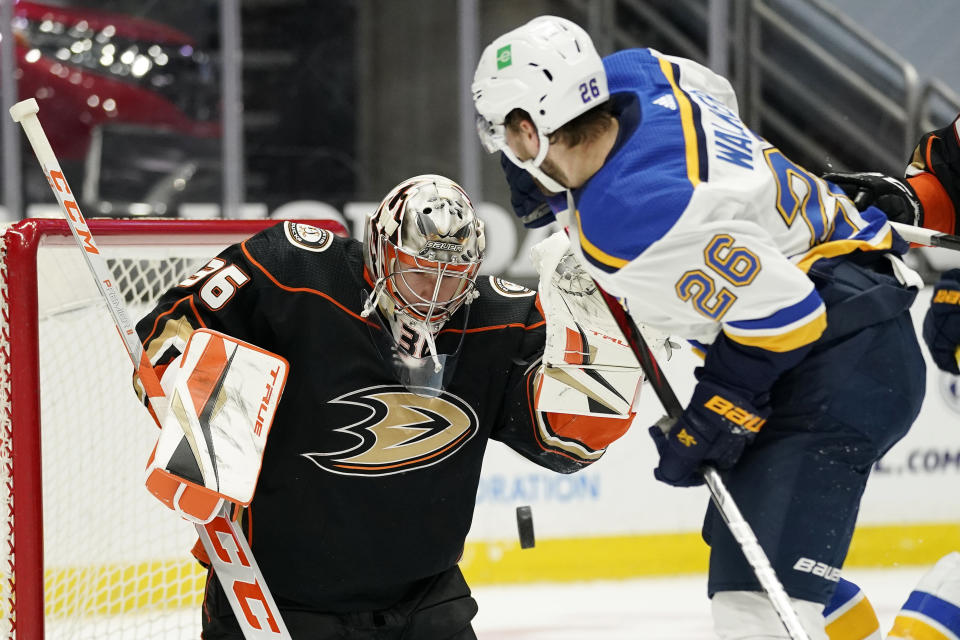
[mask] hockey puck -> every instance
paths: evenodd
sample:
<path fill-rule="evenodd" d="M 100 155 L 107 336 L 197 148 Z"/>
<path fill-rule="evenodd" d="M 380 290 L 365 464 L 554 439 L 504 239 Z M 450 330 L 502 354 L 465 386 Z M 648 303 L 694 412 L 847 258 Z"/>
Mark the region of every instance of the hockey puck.
<path fill-rule="evenodd" d="M 516 509 L 516 516 L 518 532 L 521 549 L 533 548 L 535 545 L 535 539 L 532 515 L 531 506 L 518 506 Z"/>

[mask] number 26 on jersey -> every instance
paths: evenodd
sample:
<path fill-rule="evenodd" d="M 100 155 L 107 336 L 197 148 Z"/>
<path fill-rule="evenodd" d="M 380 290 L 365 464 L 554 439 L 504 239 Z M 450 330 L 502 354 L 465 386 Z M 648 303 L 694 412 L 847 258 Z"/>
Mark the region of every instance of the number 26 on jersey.
<path fill-rule="evenodd" d="M 703 254 L 708 270 L 696 269 L 686 271 L 676 283 L 675 290 L 681 300 L 691 302 L 698 313 L 718 322 L 738 298 L 725 284 L 729 283 L 736 287 L 749 286 L 761 269 L 759 258 L 745 247 L 735 247 L 733 237 L 727 234 L 717 234 L 706 245 Z M 719 281 L 714 275 L 721 277 Z"/>

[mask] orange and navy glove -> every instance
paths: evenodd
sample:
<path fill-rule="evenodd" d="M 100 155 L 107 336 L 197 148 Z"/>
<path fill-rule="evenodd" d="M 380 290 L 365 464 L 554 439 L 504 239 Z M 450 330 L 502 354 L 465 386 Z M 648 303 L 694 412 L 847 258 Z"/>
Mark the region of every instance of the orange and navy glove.
<path fill-rule="evenodd" d="M 943 274 L 934 289 L 930 307 L 924 319 L 922 334 L 933 359 L 939 368 L 950 373 L 959 374 L 957 355 L 960 348 L 960 269 L 951 269 Z"/>
<path fill-rule="evenodd" d="M 683 487 L 700 485 L 704 482 L 699 468 L 707 463 L 721 470 L 732 467 L 765 423 L 770 411 L 766 404 L 758 409 L 731 388 L 701 379 L 696 387 L 689 405 L 680 417 L 666 432 L 662 421 L 649 429 L 660 455 L 659 465 L 653 473 L 658 480 L 674 486 Z"/>

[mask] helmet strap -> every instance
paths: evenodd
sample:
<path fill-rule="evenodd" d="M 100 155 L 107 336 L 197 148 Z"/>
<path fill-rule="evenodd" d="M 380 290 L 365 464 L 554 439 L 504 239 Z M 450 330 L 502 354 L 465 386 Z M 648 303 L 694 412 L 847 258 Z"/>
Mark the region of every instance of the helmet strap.
<path fill-rule="evenodd" d="M 547 137 L 543 133 L 538 130 L 537 133 L 539 141 L 539 150 L 537 156 L 531 160 L 521 161 L 513 152 L 505 142 L 499 142 L 498 145 L 500 149 L 508 158 L 512 163 L 525 170 L 529 173 L 548 190 L 555 193 L 562 193 L 568 189 L 546 174 L 540 167 L 548 152 L 550 143 Z"/>

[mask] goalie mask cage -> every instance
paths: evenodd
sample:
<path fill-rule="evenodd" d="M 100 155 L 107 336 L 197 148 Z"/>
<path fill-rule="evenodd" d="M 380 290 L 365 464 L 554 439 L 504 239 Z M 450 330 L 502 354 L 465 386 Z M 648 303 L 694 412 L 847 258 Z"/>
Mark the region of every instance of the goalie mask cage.
<path fill-rule="evenodd" d="M 199 638 L 200 603 L 206 574 L 188 553 L 196 537 L 194 527 L 161 505 L 144 487 L 146 461 L 157 436 L 157 428 L 132 391 L 132 365 L 103 300 L 64 220 L 31 219 L 7 227 L 0 238 L 0 470 L 3 481 L 0 552 L 0 639 L 79 638 Z M 140 319 L 163 292 L 194 271 L 225 247 L 274 224 L 277 220 L 88 220 L 89 227 L 122 294 L 131 318 Z M 323 221 L 310 223 L 344 234 L 339 222 Z"/>

